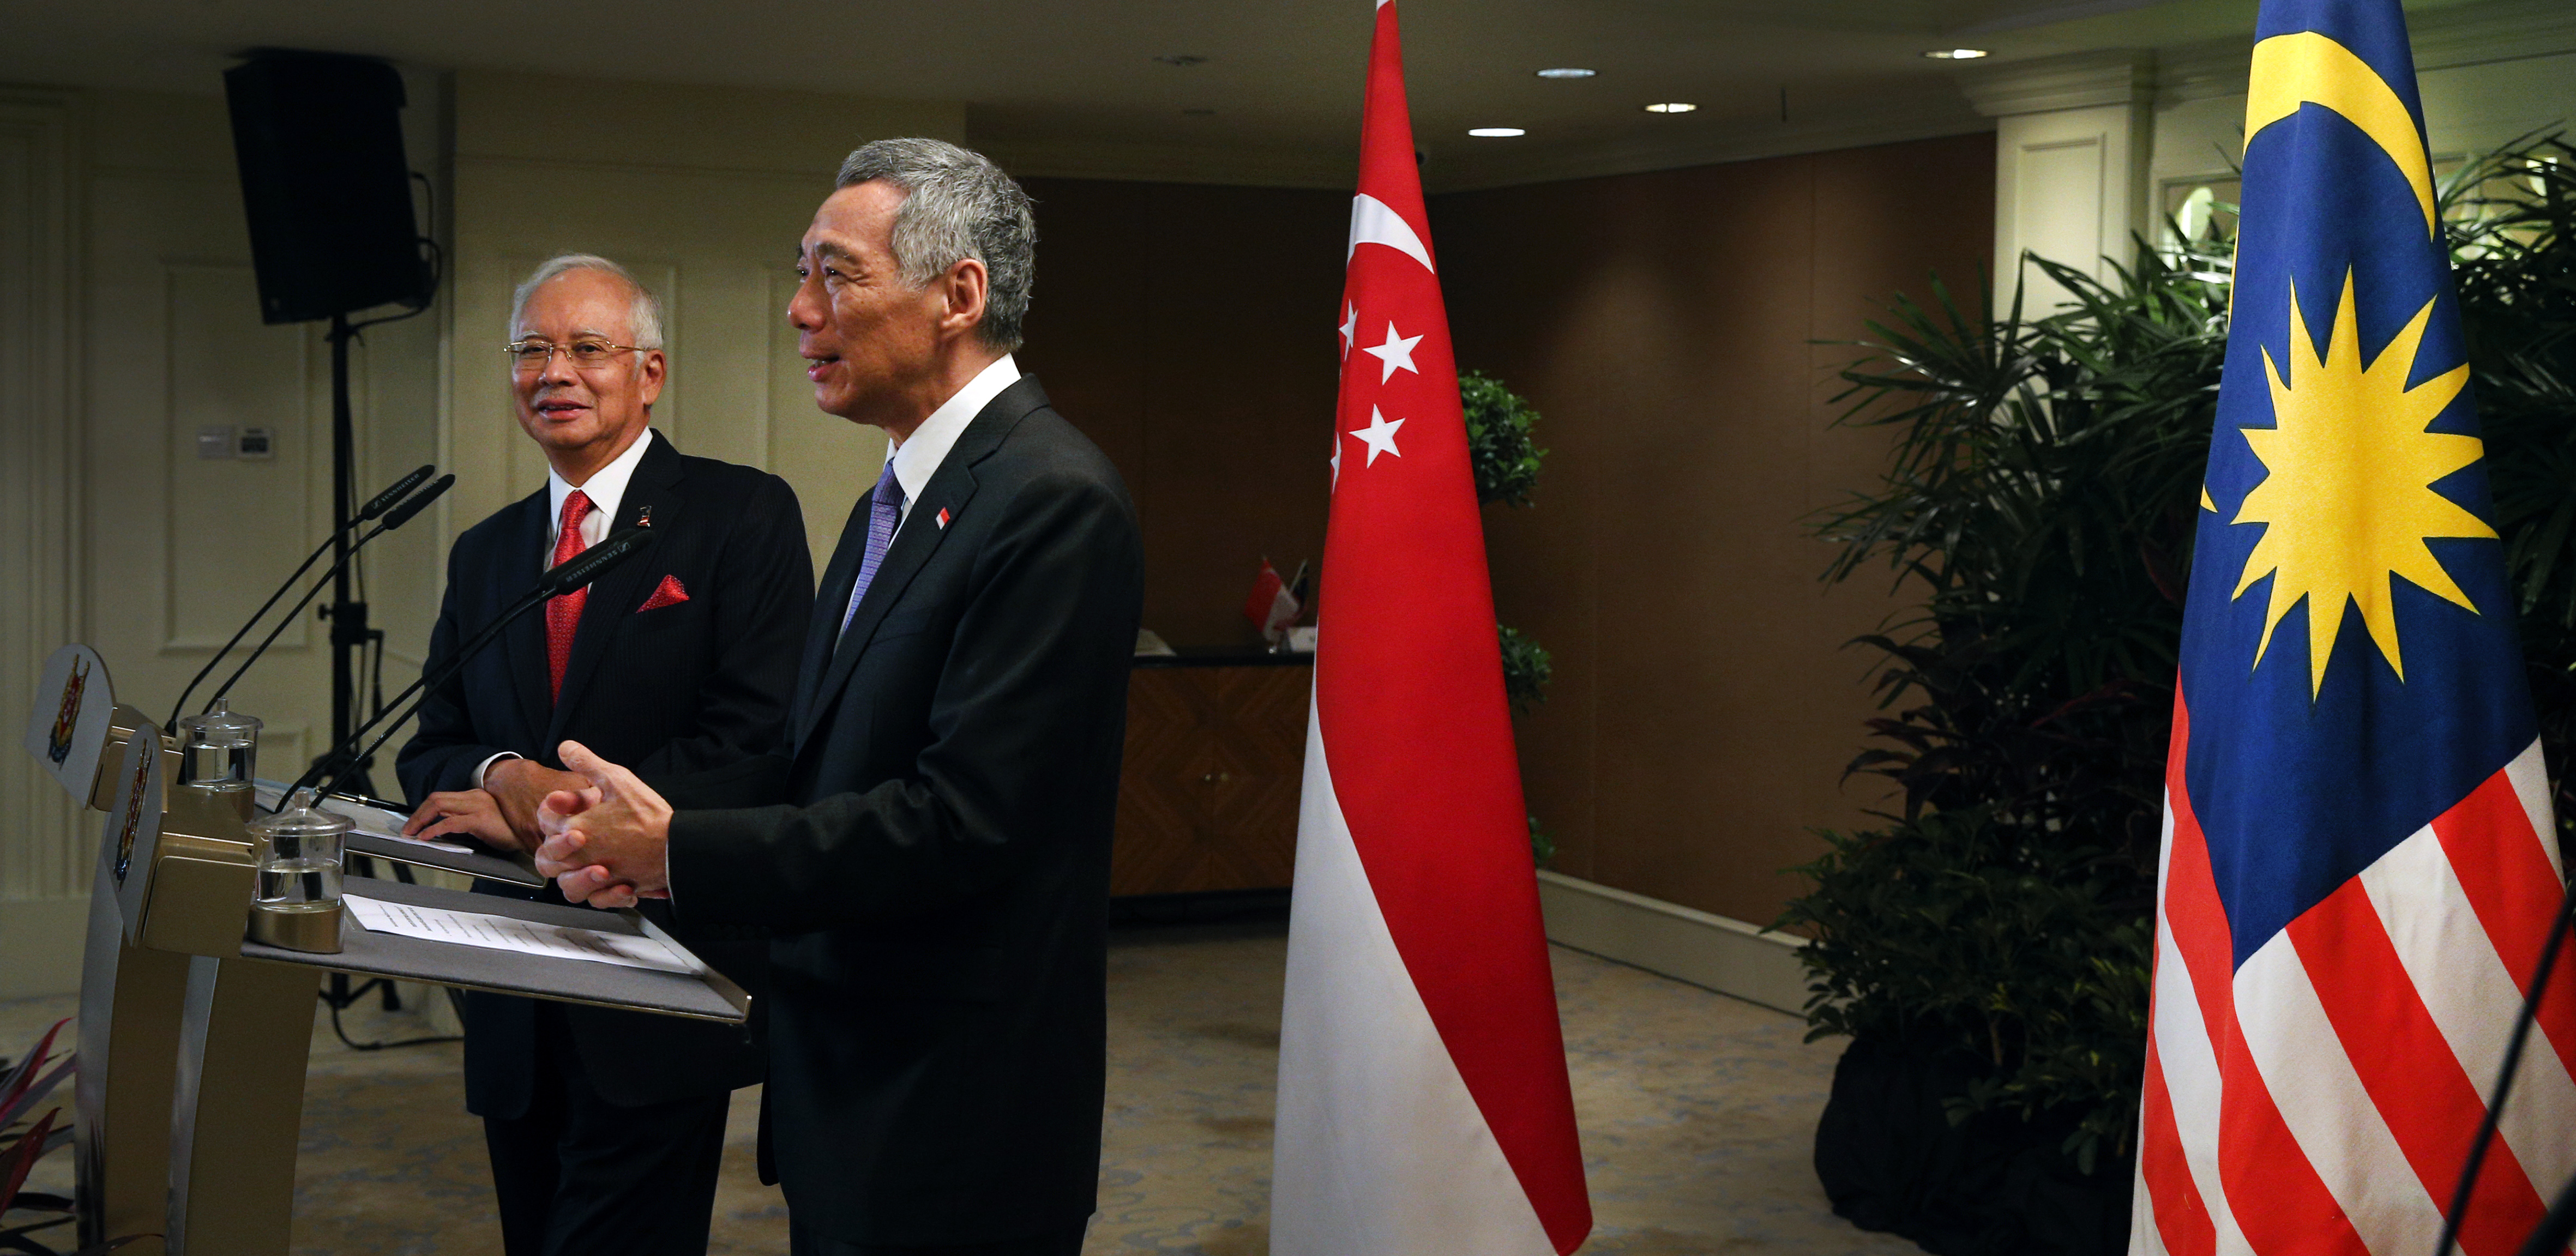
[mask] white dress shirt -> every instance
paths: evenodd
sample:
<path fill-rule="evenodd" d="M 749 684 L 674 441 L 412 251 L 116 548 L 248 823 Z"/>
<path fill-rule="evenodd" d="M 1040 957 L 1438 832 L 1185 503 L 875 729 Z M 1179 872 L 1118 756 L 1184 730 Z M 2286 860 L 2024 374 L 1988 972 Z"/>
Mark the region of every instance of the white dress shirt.
<path fill-rule="evenodd" d="M 599 543 L 610 530 L 628 485 L 655 435 L 649 427 L 624 451 L 579 486 L 565 481 L 558 472 L 550 470 L 548 480 L 548 540 L 542 559 L 551 566 L 566 498 L 577 488 L 590 500 L 593 510 L 582 519 L 581 530 L 583 549 Z"/>
<path fill-rule="evenodd" d="M 655 436 L 649 427 L 624 451 L 580 485 L 571 484 L 555 471 L 548 472 L 548 523 L 546 547 L 540 556 L 541 566 L 552 566 L 552 557 L 560 537 L 564 502 L 576 488 L 583 492 L 593 506 L 579 525 L 584 550 L 599 543 L 609 532 L 630 481 Z M 484 760 L 477 768 L 473 778 L 480 789 L 490 766 L 503 759 L 524 757 L 506 750 Z"/>
<path fill-rule="evenodd" d="M 906 438 L 889 449 L 887 460 L 893 467 L 902 495 L 897 531 L 964 429 L 998 395 L 1021 377 L 1012 357 L 1006 353 L 984 369 L 938 407 Z"/>

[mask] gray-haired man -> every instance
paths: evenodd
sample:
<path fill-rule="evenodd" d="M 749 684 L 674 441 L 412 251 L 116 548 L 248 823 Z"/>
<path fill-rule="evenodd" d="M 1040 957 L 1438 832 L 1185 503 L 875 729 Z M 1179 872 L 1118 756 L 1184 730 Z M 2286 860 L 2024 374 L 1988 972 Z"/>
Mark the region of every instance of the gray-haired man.
<path fill-rule="evenodd" d="M 418 733 L 397 758 L 398 775 L 418 807 L 408 831 L 434 837 L 465 835 L 502 849 L 534 849 L 536 802 L 569 782 L 554 751 L 572 738 L 667 782 L 753 761 L 784 745 L 786 710 L 813 585 L 800 510 L 785 481 L 756 469 L 683 455 L 648 423 L 665 374 L 659 312 L 650 295 L 614 262 L 573 254 L 544 263 L 517 292 L 506 361 L 520 424 L 549 460 L 548 484 L 468 530 L 456 541 L 426 669 L 436 674 L 464 637 L 494 619 L 548 567 L 621 528 L 649 519 L 659 542 L 587 587 L 523 618 L 424 702 Z M 730 1090 L 760 1080 L 764 1049 L 740 1028 L 477 993 L 467 998 L 467 1107 L 483 1118 L 509 1256 L 698 1256 L 705 1249 Z M 758 987 L 763 948 L 693 936 L 680 930 L 698 953 L 737 981 Z"/>
<path fill-rule="evenodd" d="M 564 763 L 593 787 L 545 800 L 540 864 L 571 897 L 605 905 L 668 891 L 679 921 L 770 928 L 774 994 L 765 1145 L 788 1199 L 794 1250 L 807 1256 L 916 1252 L 1072 1256 L 1094 1205 L 1104 1078 L 1105 906 L 1128 668 L 1141 605 L 1141 550 L 1132 508 L 1116 471 L 1012 363 L 1030 285 L 1033 230 L 1026 195 L 983 157 L 935 140 L 889 140 L 854 152 L 798 248 L 801 285 L 788 310 L 823 411 L 884 428 L 896 443 L 873 492 L 855 509 L 824 577 L 797 682 L 786 797 L 769 808 L 679 811 L 608 756 L 567 749 Z"/>

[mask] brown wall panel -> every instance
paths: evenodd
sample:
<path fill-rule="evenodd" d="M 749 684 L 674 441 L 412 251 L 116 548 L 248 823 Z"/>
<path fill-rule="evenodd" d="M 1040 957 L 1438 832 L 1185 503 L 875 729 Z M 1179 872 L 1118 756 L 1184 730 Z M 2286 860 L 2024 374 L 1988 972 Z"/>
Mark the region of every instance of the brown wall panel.
<path fill-rule="evenodd" d="M 1855 337 L 1876 303 L 1905 288 L 1921 296 L 1934 269 L 1966 288 L 1991 246 L 1992 138 L 1979 136 L 1439 197 L 1431 208 L 1460 363 L 1504 377 L 1546 416 L 1540 440 L 1553 451 L 1531 509 L 1487 511 L 1500 614 L 1555 652 L 1558 679 L 1544 708 L 1520 722 L 1522 756 L 1532 807 L 1558 838 L 1565 872 L 1742 919 L 1768 922 L 1795 886 L 1780 870 L 1814 856 L 1811 827 L 1856 824 L 1875 791 L 1840 781 L 1870 707 L 1866 653 L 1842 647 L 1897 607 L 1874 582 L 1827 591 L 1816 580 L 1830 553 L 1802 522 L 1874 475 L 1884 434 L 1833 427 L 1831 369 L 1851 351 L 1809 342 Z"/>
<path fill-rule="evenodd" d="M 1093 436 L 1116 462 L 1138 505 L 1148 560 L 1144 624 L 1177 645 L 1247 644 L 1259 639 L 1238 612 L 1263 555 L 1287 572 L 1322 553 L 1336 368 L 1335 307 L 1342 279 L 1349 199 L 1347 193 L 1033 178 L 1026 183 L 1038 204 L 1039 270 L 1021 363 L 1041 378 L 1068 417 Z"/>
<path fill-rule="evenodd" d="M 1037 266 L 1024 332 L 1026 343 L 1015 356 L 1021 368 L 1038 376 L 1060 412 L 1101 446 L 1127 480 L 1132 494 L 1141 494 L 1140 474 L 1146 442 L 1148 356 L 1142 344 L 1147 323 L 1147 221 L 1155 185 L 1088 181 L 1074 184 L 1029 180 L 1038 227 Z"/>
<path fill-rule="evenodd" d="M 1842 645 L 1898 608 L 1874 577 L 1828 591 L 1816 579 L 1830 555 L 1804 522 L 1875 476 L 1886 435 L 1832 425 L 1840 347 L 1896 291 L 1925 295 L 1934 270 L 1966 294 L 1991 246 L 1992 138 L 1975 136 L 1434 198 L 1432 228 L 1461 365 L 1498 374 L 1538 405 L 1550 456 L 1531 509 L 1486 511 L 1499 613 L 1554 651 L 1557 676 L 1546 705 L 1518 725 L 1530 804 L 1560 842 L 1565 872 L 1742 919 L 1767 923 L 1796 885 L 1780 872 L 1819 849 L 1808 829 L 1856 824 L 1877 792 L 1840 779 L 1871 709 L 1868 653 Z M 1040 275 L 1021 360 L 1121 467 L 1140 507 L 1147 551 L 1146 624 L 1179 645 L 1251 642 L 1237 609 L 1262 554 L 1286 566 L 1320 555 L 1326 508 L 1335 318 L 1349 209 L 1347 193 L 1037 179 Z"/>

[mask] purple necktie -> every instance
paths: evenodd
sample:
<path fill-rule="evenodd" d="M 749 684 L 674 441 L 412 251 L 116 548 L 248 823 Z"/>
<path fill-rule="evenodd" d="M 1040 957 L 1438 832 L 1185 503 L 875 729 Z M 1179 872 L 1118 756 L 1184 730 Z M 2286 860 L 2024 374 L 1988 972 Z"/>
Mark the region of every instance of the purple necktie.
<path fill-rule="evenodd" d="M 841 629 L 845 633 L 882 562 L 900 518 L 901 490 L 890 458 L 871 495 L 869 527 L 863 557 L 855 579 Z"/>

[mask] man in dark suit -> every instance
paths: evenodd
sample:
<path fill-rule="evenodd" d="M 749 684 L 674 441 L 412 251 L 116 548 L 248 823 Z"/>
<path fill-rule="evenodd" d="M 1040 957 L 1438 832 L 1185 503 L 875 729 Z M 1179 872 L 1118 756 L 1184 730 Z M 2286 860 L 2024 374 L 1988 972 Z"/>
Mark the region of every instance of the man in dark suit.
<path fill-rule="evenodd" d="M 1095 1204 L 1104 1074 L 1105 907 L 1127 679 L 1141 604 L 1141 549 L 1130 499 L 1109 463 L 1011 362 L 1030 285 L 1033 230 L 1026 195 L 984 157 L 936 140 L 888 140 L 855 151 L 799 247 L 800 288 L 789 309 L 823 411 L 885 428 L 895 444 L 875 490 L 855 509 L 824 577 L 799 674 L 786 798 L 758 809 L 682 810 L 606 754 L 567 745 L 563 760 L 591 786 L 546 799 L 539 864 L 570 898 L 607 906 L 667 893 L 679 920 L 772 931 L 771 1059 L 763 1140 L 790 1205 L 791 1248 L 802 1256 L 911 1253 L 1072 1256 Z"/>
<path fill-rule="evenodd" d="M 520 619 L 424 702 L 417 734 L 399 754 L 398 775 L 418 807 L 407 831 L 423 837 L 467 835 L 504 850 L 533 851 L 537 803 L 551 790 L 583 782 L 561 772 L 552 748 L 576 738 L 658 779 L 701 774 L 781 750 L 797 652 L 811 605 L 812 572 L 798 502 L 783 480 L 755 469 L 682 454 L 648 425 L 665 373 L 659 313 L 649 292 L 606 259 L 574 254 L 545 263 L 518 292 L 510 353 L 519 420 L 550 463 L 549 487 L 503 509 L 457 538 L 426 668 L 437 673 L 465 637 L 523 595 L 546 566 L 567 560 L 617 527 L 649 525 L 658 541 L 592 584 Z M 701 1255 L 706 1244 L 730 1090 L 760 1081 L 765 1054 L 752 1029 L 479 993 L 467 996 L 467 1107 L 483 1117 L 509 1256 L 591 1253 Z M 714 941 L 677 933 L 718 970 L 757 991 L 767 956 L 759 943 Z M 485 881 L 485 892 L 522 892 Z"/>

